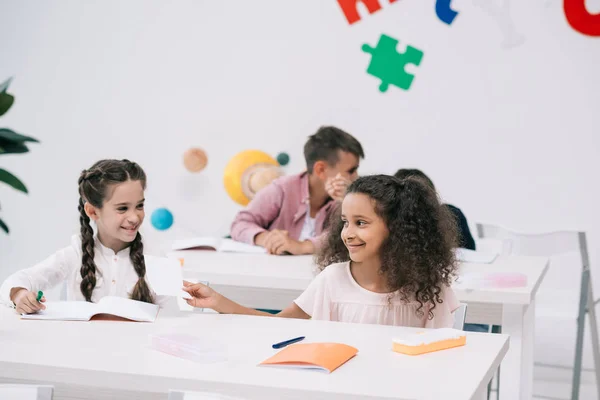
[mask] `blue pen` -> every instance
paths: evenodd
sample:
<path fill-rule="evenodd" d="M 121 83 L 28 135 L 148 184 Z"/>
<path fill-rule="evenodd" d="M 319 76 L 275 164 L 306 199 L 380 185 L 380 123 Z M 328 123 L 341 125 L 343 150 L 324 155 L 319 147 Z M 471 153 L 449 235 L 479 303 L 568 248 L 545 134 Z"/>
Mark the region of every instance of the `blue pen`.
<path fill-rule="evenodd" d="M 273 348 L 275 349 L 279 349 L 294 343 L 304 340 L 305 338 L 306 337 L 303 336 L 299 337 L 288 340 L 278 343 L 272 345 Z"/>

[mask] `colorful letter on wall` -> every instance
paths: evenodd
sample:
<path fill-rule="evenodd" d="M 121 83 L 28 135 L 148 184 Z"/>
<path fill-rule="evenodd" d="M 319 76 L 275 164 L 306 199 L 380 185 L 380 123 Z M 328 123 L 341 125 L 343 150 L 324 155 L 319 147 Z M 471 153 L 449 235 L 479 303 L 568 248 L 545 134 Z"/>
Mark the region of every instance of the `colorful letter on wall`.
<path fill-rule="evenodd" d="M 564 0 L 564 10 L 567 21 L 573 29 L 585 35 L 594 36 L 600 36 L 600 13 L 596 14 L 592 14 L 586 9 L 585 0 Z"/>
<path fill-rule="evenodd" d="M 382 8 L 378 0 L 338 0 L 338 3 L 342 9 L 349 24 L 352 24 L 359 21 L 361 18 L 358 12 L 357 7 L 357 3 L 359 2 L 363 3 L 366 7 L 369 13 L 372 14 Z M 393 3 L 398 0 L 389 0 L 389 3 Z"/>
<path fill-rule="evenodd" d="M 436 4 L 435 8 L 438 18 L 443 22 L 449 25 L 453 22 L 458 13 L 451 8 L 451 4 L 452 0 L 436 0 Z"/>

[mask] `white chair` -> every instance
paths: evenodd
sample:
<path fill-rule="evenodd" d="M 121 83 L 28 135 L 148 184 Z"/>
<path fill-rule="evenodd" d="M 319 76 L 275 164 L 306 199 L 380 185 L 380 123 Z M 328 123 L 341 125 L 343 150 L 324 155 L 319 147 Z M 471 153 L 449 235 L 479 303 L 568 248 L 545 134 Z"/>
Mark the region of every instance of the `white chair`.
<path fill-rule="evenodd" d="M 460 303 L 459 307 L 455 310 L 454 315 L 454 323 L 453 328 L 459 330 L 463 330 L 466 317 L 467 308 L 467 304 L 464 303 Z"/>
<path fill-rule="evenodd" d="M 14 384 L 0 384 L 0 399 L 21 400 L 52 400 L 53 396 L 53 386 L 45 385 Z"/>
<path fill-rule="evenodd" d="M 592 284 L 586 237 L 586 232 L 562 231 L 540 234 L 527 234 L 517 233 L 495 225 L 487 224 L 477 224 L 478 237 L 484 239 L 498 239 L 503 241 L 503 255 L 542 256 L 550 258 L 550 267 L 539 289 L 536 299 L 536 315 L 541 318 L 576 322 L 576 329 L 573 370 L 571 400 L 578 400 L 583 359 L 585 319 L 586 312 L 590 320 L 590 330 L 598 396 L 600 400 L 600 346 L 595 306 Z M 568 336 L 569 332 L 562 331 L 566 325 L 553 323 L 536 332 L 536 342 L 552 333 L 556 335 L 560 334 Z M 535 358 L 548 358 L 556 351 L 567 347 L 565 343 L 556 344 L 556 341 L 547 341 L 548 346 L 553 346 L 553 350 L 538 353 Z M 551 358 L 548 363 L 536 361 L 537 366 L 560 368 L 565 369 L 564 365 L 556 364 Z M 573 261 L 574 256 L 578 261 Z"/>
<path fill-rule="evenodd" d="M 245 400 L 240 397 L 234 397 L 214 392 L 199 392 L 187 391 L 173 390 L 169 390 L 168 396 L 168 400 Z"/>

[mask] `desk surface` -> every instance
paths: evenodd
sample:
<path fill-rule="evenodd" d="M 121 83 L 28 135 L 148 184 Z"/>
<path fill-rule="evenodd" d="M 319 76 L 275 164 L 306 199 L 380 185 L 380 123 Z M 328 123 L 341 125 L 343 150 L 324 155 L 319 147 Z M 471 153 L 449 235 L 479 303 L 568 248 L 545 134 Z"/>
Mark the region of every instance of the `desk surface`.
<path fill-rule="evenodd" d="M 168 253 L 170 258 L 184 258 L 184 273 L 220 286 L 247 287 L 251 288 L 302 291 L 306 288 L 317 272 L 311 256 L 279 256 L 259 254 L 225 253 L 210 251 L 191 250 Z M 518 288 L 468 288 L 457 283 L 452 287 L 460 301 L 470 302 L 506 304 L 531 304 L 548 267 L 548 259 L 541 257 L 522 257 L 510 256 L 496 259 L 492 264 L 460 263 L 459 274 L 506 272 L 518 272 L 527 275 L 527 286 Z"/>
<path fill-rule="evenodd" d="M 391 398 L 450 399 L 468 399 L 483 391 L 508 349 L 508 336 L 469 333 L 466 346 L 419 356 L 407 356 L 391 352 L 391 340 L 405 332 L 414 332 L 411 328 L 276 318 L 161 311 L 155 323 L 102 321 L 82 322 L 21 320 L 12 309 L 0 308 L 0 377 L 17 380 L 30 379 L 65 385 L 83 385 L 106 389 L 165 393 L 170 389 L 217 391 L 250 399 L 267 398 L 387 399 Z M 258 363 L 275 353 L 270 344 L 304 334 L 307 342 L 337 342 L 349 344 L 359 349 L 358 355 L 330 375 L 318 371 L 257 367 Z M 174 357 L 148 348 L 148 334 L 183 332 L 221 343 L 227 348 L 227 362 L 200 363 Z"/>

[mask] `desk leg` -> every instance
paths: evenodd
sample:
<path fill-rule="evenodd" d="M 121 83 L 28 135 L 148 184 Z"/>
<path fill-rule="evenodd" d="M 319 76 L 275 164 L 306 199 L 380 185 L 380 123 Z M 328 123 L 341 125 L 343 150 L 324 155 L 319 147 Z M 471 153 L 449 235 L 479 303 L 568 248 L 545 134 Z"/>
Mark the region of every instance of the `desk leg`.
<path fill-rule="evenodd" d="M 517 399 L 526 400 L 532 399 L 533 373 L 534 333 L 535 305 L 533 302 L 529 305 L 504 305 L 502 316 L 502 333 L 510 336 L 509 349 L 501 365 L 501 385 L 499 389 L 500 395 L 500 400 L 513 400 Z"/>

